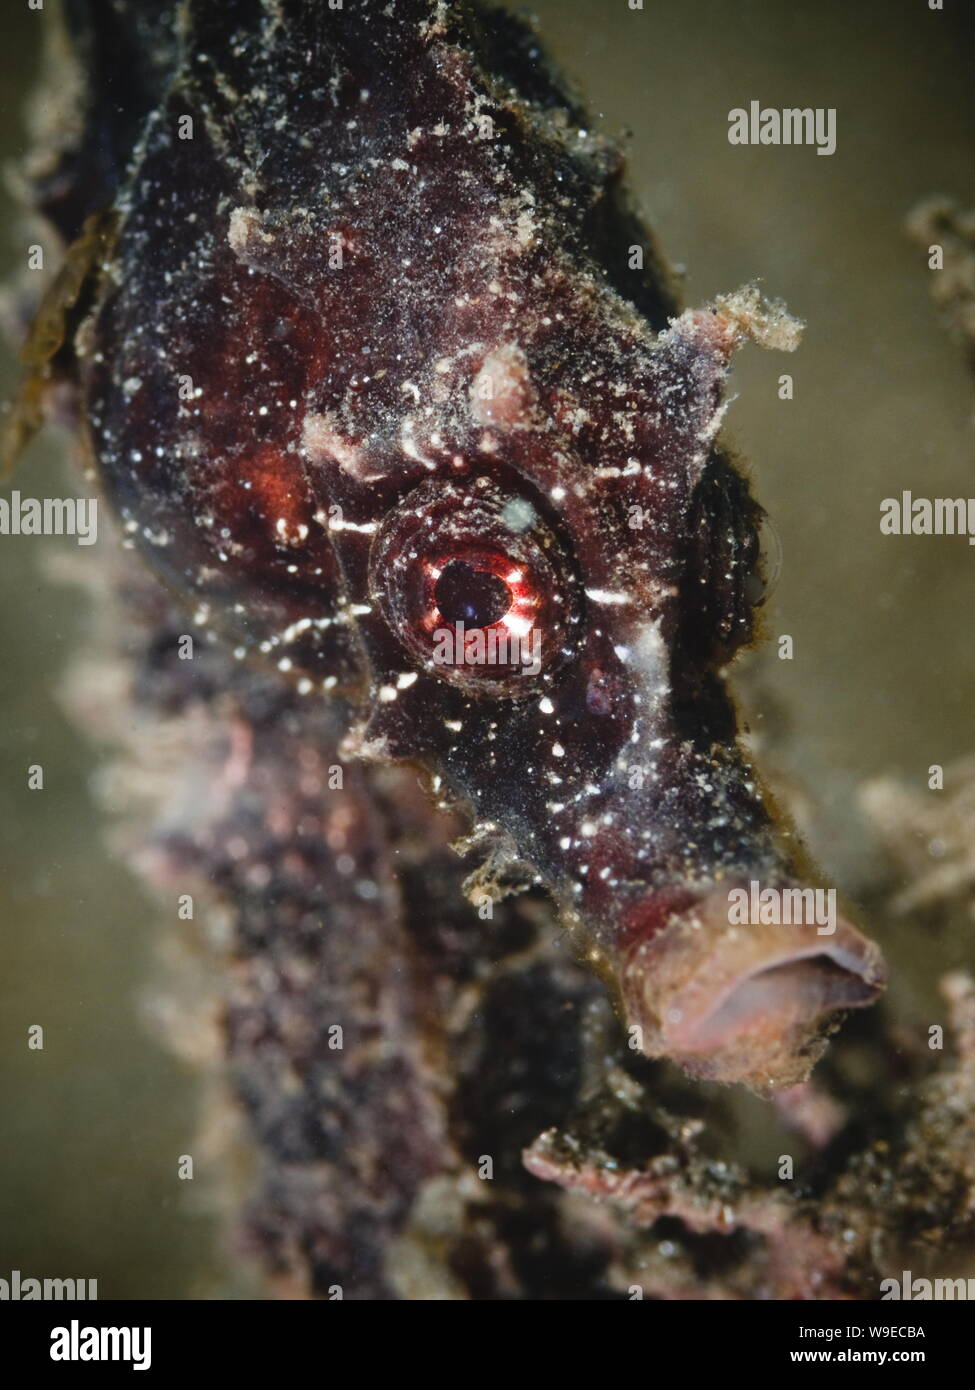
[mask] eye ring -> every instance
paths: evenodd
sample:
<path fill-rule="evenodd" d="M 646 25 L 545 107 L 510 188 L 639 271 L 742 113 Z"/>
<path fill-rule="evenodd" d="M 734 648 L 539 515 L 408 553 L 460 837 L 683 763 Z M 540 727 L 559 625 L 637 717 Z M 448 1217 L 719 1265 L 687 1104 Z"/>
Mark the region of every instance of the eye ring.
<path fill-rule="evenodd" d="M 409 495 L 376 536 L 370 553 L 370 596 L 415 664 L 472 694 L 516 697 L 533 694 L 538 681 L 573 655 L 580 614 L 579 588 L 564 559 L 564 548 L 530 501 L 504 492 L 485 477 L 467 485 L 426 483 Z"/>

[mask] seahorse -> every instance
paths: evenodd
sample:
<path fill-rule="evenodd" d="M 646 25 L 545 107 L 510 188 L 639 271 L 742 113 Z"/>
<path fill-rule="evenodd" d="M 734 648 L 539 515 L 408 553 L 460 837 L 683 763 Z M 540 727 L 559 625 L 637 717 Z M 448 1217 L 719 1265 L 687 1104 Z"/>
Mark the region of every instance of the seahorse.
<path fill-rule="evenodd" d="M 737 921 L 730 904 L 740 892 L 807 895 L 817 875 L 742 748 L 723 671 L 759 629 L 761 510 L 720 434 L 729 361 L 746 338 L 789 349 L 798 325 L 750 288 L 684 311 L 662 254 L 627 202 L 621 157 L 547 63 L 531 30 L 505 12 L 475 3 L 270 0 L 195 0 L 140 8 L 119 1 L 71 9 L 91 82 L 82 133 L 35 176 L 35 205 L 91 265 L 47 304 L 34 378 L 71 382 L 83 451 L 123 536 L 172 597 L 143 656 L 140 695 L 165 709 L 206 708 L 193 796 L 161 831 L 170 877 L 194 864 L 237 911 L 238 972 L 225 1023 L 237 1087 L 270 1159 L 255 1224 L 280 1267 L 311 1269 L 311 1286 L 382 1297 L 397 1288 L 396 1243 L 439 1178 L 481 1155 L 473 1136 L 492 1111 L 490 1057 L 453 1056 L 466 989 L 481 1035 L 525 1047 L 517 1102 L 537 1135 L 588 1065 L 579 1022 L 604 994 L 618 1011 L 614 1047 L 673 1061 L 695 1078 L 743 1083 L 765 1094 L 805 1079 L 842 1013 L 874 1002 L 885 983 L 881 952 L 849 921 Z M 467 827 L 463 847 L 483 860 L 455 902 L 438 820 L 413 788 L 417 771 L 430 799 Z M 192 627 L 196 659 L 179 664 L 175 646 Z M 552 1067 L 552 1097 L 526 1096 Z M 560 1009 L 573 1011 L 573 1041 L 560 1038 Z"/>

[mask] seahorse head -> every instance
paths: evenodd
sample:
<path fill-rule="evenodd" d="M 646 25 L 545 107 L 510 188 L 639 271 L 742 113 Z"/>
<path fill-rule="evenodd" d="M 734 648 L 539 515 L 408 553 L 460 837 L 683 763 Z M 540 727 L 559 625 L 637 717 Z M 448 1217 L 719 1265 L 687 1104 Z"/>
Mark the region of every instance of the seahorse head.
<path fill-rule="evenodd" d="M 487 898 L 528 882 L 546 887 L 588 961 L 606 977 L 641 1048 L 702 1076 L 768 1086 L 804 1077 L 836 1012 L 873 1001 L 883 981 L 879 952 L 846 921 L 736 919 L 738 893 L 801 890 L 804 874 L 740 747 L 721 668 L 752 635 L 759 569 L 757 504 L 717 441 L 728 365 L 748 319 L 775 333 L 752 295 L 682 314 L 618 198 L 619 159 L 561 95 L 498 69 L 476 11 L 447 6 L 358 6 L 355 13 L 303 5 L 287 24 L 268 7 L 263 25 L 191 34 L 184 63 L 147 130 L 121 198 L 118 244 L 79 344 L 90 446 L 124 530 L 197 616 L 247 656 L 271 661 L 311 699 L 341 696 L 350 708 L 350 749 L 364 757 L 414 761 L 439 794 L 466 808 L 488 861 L 471 890 Z"/>

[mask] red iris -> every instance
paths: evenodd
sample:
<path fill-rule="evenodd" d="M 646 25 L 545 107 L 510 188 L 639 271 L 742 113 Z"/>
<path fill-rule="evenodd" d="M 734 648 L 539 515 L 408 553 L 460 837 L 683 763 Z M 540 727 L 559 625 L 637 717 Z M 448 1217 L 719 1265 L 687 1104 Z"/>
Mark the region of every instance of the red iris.
<path fill-rule="evenodd" d="M 389 520 L 375 540 L 370 558 L 370 590 L 397 636 L 418 663 L 435 676 L 463 686 L 473 694 L 530 695 L 534 680 L 571 653 L 571 631 L 577 620 L 576 587 L 561 563 L 561 550 L 534 507 L 525 502 L 513 507 L 511 496 L 491 486 L 485 479 L 463 487 L 442 484 L 418 488 Z"/>

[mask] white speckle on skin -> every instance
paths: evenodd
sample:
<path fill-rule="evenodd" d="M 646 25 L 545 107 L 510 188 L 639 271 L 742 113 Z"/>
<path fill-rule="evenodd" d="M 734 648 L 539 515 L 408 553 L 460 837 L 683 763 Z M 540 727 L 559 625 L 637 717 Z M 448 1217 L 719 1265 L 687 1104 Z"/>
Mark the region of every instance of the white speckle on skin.
<path fill-rule="evenodd" d="M 632 596 L 625 593 L 600 589 L 587 589 L 585 591 L 587 597 L 592 601 L 598 604 L 610 606 L 617 605 L 624 605 L 632 603 Z"/>
<path fill-rule="evenodd" d="M 309 463 L 320 466 L 336 466 L 358 479 L 363 480 L 363 460 L 360 448 L 340 432 L 337 419 L 332 412 L 318 414 L 310 413 L 305 416 L 302 431 L 302 450 Z"/>
<path fill-rule="evenodd" d="M 531 503 L 524 498 L 516 497 L 507 501 L 502 510 L 501 516 L 505 525 L 515 532 L 521 532 L 530 528 L 537 521 L 537 513 Z"/>
<path fill-rule="evenodd" d="M 525 422 L 535 402 L 535 395 L 529 373 L 527 359 L 518 344 L 509 343 L 501 346 L 485 358 L 471 385 L 470 392 L 471 414 L 476 424 L 509 430 Z"/>
<path fill-rule="evenodd" d="M 228 242 L 235 255 L 244 263 L 250 265 L 259 244 L 266 246 L 273 244 L 273 237 L 263 229 L 261 214 L 253 208 L 237 207 L 231 212 L 228 230 Z"/>
<path fill-rule="evenodd" d="M 326 518 L 325 513 L 320 512 L 315 514 L 315 520 L 320 523 L 327 522 L 327 529 L 331 532 L 341 532 L 346 531 L 364 534 L 374 534 L 378 528 L 378 523 L 372 522 L 356 523 L 337 518 Z"/>

